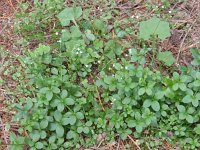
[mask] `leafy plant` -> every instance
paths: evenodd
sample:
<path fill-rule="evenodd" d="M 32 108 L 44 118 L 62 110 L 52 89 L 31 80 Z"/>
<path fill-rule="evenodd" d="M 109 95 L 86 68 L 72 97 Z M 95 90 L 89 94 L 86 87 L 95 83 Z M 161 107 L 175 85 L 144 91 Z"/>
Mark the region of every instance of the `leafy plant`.
<path fill-rule="evenodd" d="M 190 50 L 194 59 L 193 58 L 192 65 L 197 66 L 199 66 L 200 64 L 200 53 L 198 49 L 192 49 Z"/>
<path fill-rule="evenodd" d="M 159 52 L 157 56 L 157 58 L 158 60 L 163 62 L 165 65 L 170 66 L 175 62 L 175 60 L 171 52 L 169 51 L 165 51 L 167 52 Z"/>
<path fill-rule="evenodd" d="M 161 21 L 159 18 L 153 17 L 152 18 L 146 21 L 141 22 L 140 25 L 139 32 L 140 30 L 139 37 L 145 40 L 151 39 L 149 38 L 152 36 L 156 37 L 157 36 L 162 40 L 163 40 L 171 35 L 170 32 L 169 22 Z"/>

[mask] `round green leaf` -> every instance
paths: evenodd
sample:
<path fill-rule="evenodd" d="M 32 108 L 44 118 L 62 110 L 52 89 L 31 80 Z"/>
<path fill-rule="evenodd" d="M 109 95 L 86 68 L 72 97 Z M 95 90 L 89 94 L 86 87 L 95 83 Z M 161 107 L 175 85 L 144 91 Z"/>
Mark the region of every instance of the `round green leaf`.
<path fill-rule="evenodd" d="M 64 133 L 64 129 L 63 126 L 59 125 L 57 125 L 56 129 L 56 133 L 58 137 L 63 137 Z"/>
<path fill-rule="evenodd" d="M 71 98 L 66 98 L 64 102 L 65 102 L 66 105 L 74 105 L 75 101 Z"/>
<path fill-rule="evenodd" d="M 151 104 L 151 106 L 154 111 L 159 111 L 160 109 L 160 105 L 158 101 L 153 101 Z"/>
<path fill-rule="evenodd" d="M 40 123 L 40 127 L 41 129 L 45 129 L 48 125 L 48 120 L 42 120 Z"/>
<path fill-rule="evenodd" d="M 41 142 L 37 142 L 35 145 L 36 148 L 38 149 L 42 149 L 43 147 L 43 143 Z"/>
<path fill-rule="evenodd" d="M 145 92 L 146 91 L 145 88 L 140 88 L 138 92 L 138 95 L 143 95 Z"/>

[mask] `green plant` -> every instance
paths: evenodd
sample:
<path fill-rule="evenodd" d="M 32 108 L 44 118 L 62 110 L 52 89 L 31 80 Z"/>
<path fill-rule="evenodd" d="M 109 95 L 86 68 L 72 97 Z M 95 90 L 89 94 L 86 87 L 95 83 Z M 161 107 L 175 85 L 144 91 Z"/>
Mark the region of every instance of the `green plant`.
<path fill-rule="evenodd" d="M 122 33 L 120 28 L 112 30 L 117 32 L 117 38 L 109 30 L 109 26 L 106 19 L 98 18 L 92 21 L 84 15 L 84 10 L 80 7 L 68 7 L 61 11 L 60 4 L 58 4 L 59 8 L 52 7 L 56 10 L 54 14 L 60 22 L 56 22 L 56 26 L 61 28 L 57 30 L 58 34 L 58 41 L 51 45 L 45 44 L 40 44 L 33 51 L 29 51 L 19 58 L 22 64 L 23 62 L 25 80 L 22 80 L 26 86 L 21 88 L 26 88 L 31 91 L 26 93 L 26 97 L 20 99 L 19 103 L 14 105 L 17 112 L 15 117 L 15 121 L 20 121 L 21 126 L 20 130 L 28 132 L 27 142 L 23 139 L 19 143 L 17 137 L 13 138 L 12 142 L 22 144 L 26 143 L 32 150 L 39 149 L 72 149 L 87 148 L 99 143 L 99 136 L 105 135 L 103 142 L 113 141 L 118 135 L 123 141 L 132 134 L 139 138 L 145 139 L 147 129 L 153 135 L 164 140 L 169 138 L 167 136 L 168 131 L 174 131 L 175 133 L 172 139 L 178 142 L 187 137 L 191 138 L 186 143 L 193 148 L 198 147 L 199 139 L 194 137 L 198 137 L 199 131 L 199 125 L 195 125 L 199 122 L 200 113 L 199 108 L 199 88 L 200 84 L 199 71 L 194 68 L 189 69 L 184 72 L 173 72 L 172 75 L 163 75 L 160 71 L 150 68 L 146 62 L 146 54 L 151 53 L 151 49 L 155 53 L 155 47 L 146 45 L 141 48 L 133 48 L 132 44 L 123 45 L 121 43 L 126 34 Z M 169 23 L 162 21 L 156 17 L 140 23 L 140 34 L 139 39 L 149 40 L 151 36 L 155 45 L 157 37 L 162 40 L 170 36 L 169 27 Z M 159 52 L 157 56 L 159 60 L 164 62 L 167 66 L 171 66 L 174 62 L 174 58 L 170 52 Z M 154 148 L 161 145 L 160 141 L 151 141 L 149 145 Z M 45 4 L 34 2 L 37 7 L 45 8 Z M 42 18 L 52 12 L 51 8 L 47 10 Z M 17 79 L 23 74 L 16 74 L 14 77 Z M 40 9 L 32 13 L 39 15 Z M 126 50 L 130 51 L 126 55 Z"/>

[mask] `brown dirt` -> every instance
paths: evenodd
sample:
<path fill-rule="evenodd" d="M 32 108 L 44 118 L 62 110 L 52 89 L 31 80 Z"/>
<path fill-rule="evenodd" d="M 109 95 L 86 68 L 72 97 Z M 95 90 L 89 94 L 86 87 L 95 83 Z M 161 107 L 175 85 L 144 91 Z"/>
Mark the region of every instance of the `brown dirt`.
<path fill-rule="evenodd" d="M 6 77 L 1 74 L 3 74 L 3 70 L 6 69 L 3 62 L 2 60 L 5 59 L 6 62 L 9 57 L 9 55 L 5 57 L 1 55 L 3 53 L 0 53 L 0 68 L 2 69 L 0 73 L 0 79 L 2 79 L 6 82 L 6 86 L 0 87 L 0 138 L 1 142 L 0 149 L 4 150 L 8 150 L 8 146 L 4 146 L 8 144 L 9 144 L 9 133 L 17 130 L 16 125 L 11 124 L 10 122 L 13 114 L 10 111 L 7 106 L 7 102 L 11 100 L 10 99 L 9 95 L 7 95 L 7 89 L 12 90 L 10 89 L 15 89 L 17 84 L 13 81 L 12 81 L 10 77 L 6 76 Z M 0 0 L 0 44 L 1 48 L 3 46 L 5 50 L 11 51 L 14 55 L 18 53 L 18 49 L 14 44 L 18 37 L 13 32 L 13 22 L 16 9 L 17 9 L 16 6 L 19 0 Z M 6 130 L 6 127 L 5 129 L 7 122 L 11 125 L 10 129 Z"/>

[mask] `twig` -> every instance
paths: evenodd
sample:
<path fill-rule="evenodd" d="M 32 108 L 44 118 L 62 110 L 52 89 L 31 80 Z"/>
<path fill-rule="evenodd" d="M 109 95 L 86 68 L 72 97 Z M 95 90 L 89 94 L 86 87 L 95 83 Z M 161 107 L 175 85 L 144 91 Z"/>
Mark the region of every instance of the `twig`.
<path fill-rule="evenodd" d="M 185 40 L 193 26 L 197 20 L 195 20 L 190 27 L 183 38 L 182 42 L 181 42 L 177 56 L 176 61 L 177 64 L 180 56 L 180 54 L 183 49 L 183 45 L 185 41 Z"/>
<path fill-rule="evenodd" d="M 15 7 L 13 5 L 12 0 L 7 0 L 9 4 L 13 9 L 14 10 L 16 11 Z"/>
<path fill-rule="evenodd" d="M 138 150 L 142 150 L 141 149 L 138 145 L 133 139 L 132 137 L 128 135 L 128 137 L 134 144 L 138 149 Z"/>
<path fill-rule="evenodd" d="M 105 109 L 102 103 L 99 92 L 97 86 L 96 87 L 96 91 L 98 96 L 99 102 L 103 110 L 104 112 L 105 110 Z"/>
<path fill-rule="evenodd" d="M 2 126 L 3 137 L 6 145 L 8 144 L 8 142 L 6 136 L 5 130 L 4 126 Z M 0 119 L 0 123 L 3 125 L 3 122 L 1 118 Z M 7 145 L 6 149 L 9 150 Z"/>
<path fill-rule="evenodd" d="M 120 142 L 120 136 L 118 140 L 117 150 L 119 150 Z"/>
<path fill-rule="evenodd" d="M 197 42 L 192 44 L 184 48 L 182 51 L 186 51 L 185 50 L 197 47 L 197 44 L 200 44 L 200 41 Z"/>
<path fill-rule="evenodd" d="M 99 148 L 104 140 L 103 138 L 98 145 L 97 148 Z"/>

